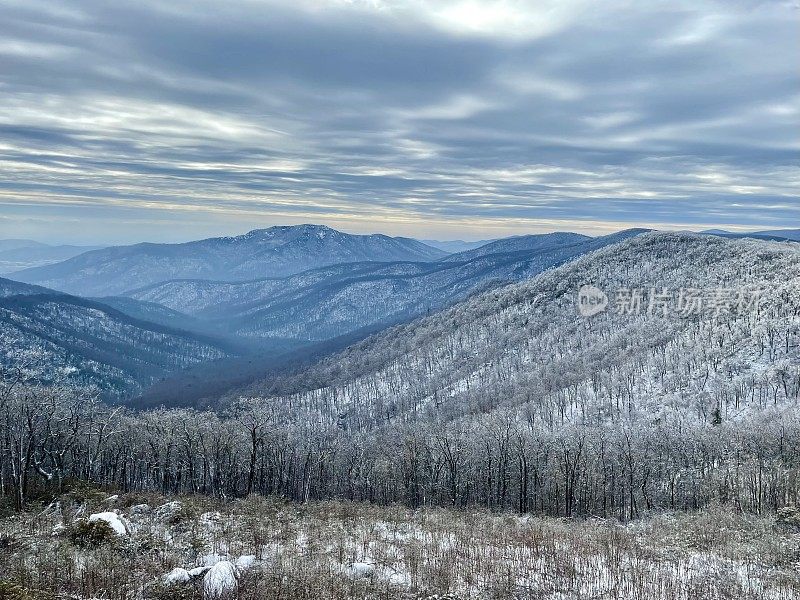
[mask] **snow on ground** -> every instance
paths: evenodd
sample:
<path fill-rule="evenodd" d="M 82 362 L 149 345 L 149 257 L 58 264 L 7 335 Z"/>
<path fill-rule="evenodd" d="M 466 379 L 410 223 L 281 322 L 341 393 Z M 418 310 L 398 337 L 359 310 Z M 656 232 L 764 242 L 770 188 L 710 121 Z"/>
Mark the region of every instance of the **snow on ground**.
<path fill-rule="evenodd" d="M 107 581 L 111 572 L 124 579 L 117 586 L 129 590 L 124 597 L 141 598 L 147 586 L 160 586 L 167 591 L 159 598 L 178 597 L 195 589 L 204 589 L 204 599 L 219 599 L 239 593 L 249 597 L 276 597 L 280 586 L 320 585 L 339 590 L 339 597 L 426 598 L 437 594 L 480 599 L 540 598 L 547 600 L 598 597 L 619 600 L 689 600 L 693 598 L 749 598 L 753 600 L 800 600 L 800 572 L 793 557 L 800 556 L 800 533 L 777 529 L 771 518 L 751 517 L 723 509 L 660 515 L 625 525 L 611 520 L 572 521 L 465 510 L 408 509 L 332 502 L 297 505 L 256 498 L 227 504 L 195 498 L 145 509 L 141 503 L 127 506 L 123 495 L 117 512 L 94 512 L 82 506 L 39 514 L 23 531 L 41 529 L 35 544 L 37 555 L 24 558 L 44 573 L 49 555 L 57 566 L 69 555 L 75 565 L 63 575 L 82 581 Z M 128 531 L 111 550 L 75 548 L 64 534 L 52 532 L 58 521 L 75 522 L 69 511 L 91 513 L 90 519 L 118 523 Z M 22 563 L 16 560 L 0 565 L 0 579 L 14 578 L 9 565 Z M 0 520 L 0 534 L 10 536 L 14 522 Z M 104 589 L 88 590 L 84 597 L 104 597 Z M 124 562 L 108 564 L 118 550 Z M 254 593 L 252 585 L 274 586 Z"/>

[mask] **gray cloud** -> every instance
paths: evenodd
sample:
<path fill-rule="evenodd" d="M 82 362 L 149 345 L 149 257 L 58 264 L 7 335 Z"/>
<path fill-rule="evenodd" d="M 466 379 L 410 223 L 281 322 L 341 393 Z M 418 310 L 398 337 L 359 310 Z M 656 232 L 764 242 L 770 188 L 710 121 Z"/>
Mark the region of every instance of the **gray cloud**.
<path fill-rule="evenodd" d="M 798 9 L 787 2 L 586 2 L 365 1 L 136 2 L 73 2 L 0 0 L 5 25 L 0 47 L 0 234 L 100 241 L 186 238 L 284 222 L 323 222 L 346 229 L 465 237 L 551 229 L 602 231 L 631 225 L 776 227 L 800 225 L 798 160 L 800 113 Z"/>

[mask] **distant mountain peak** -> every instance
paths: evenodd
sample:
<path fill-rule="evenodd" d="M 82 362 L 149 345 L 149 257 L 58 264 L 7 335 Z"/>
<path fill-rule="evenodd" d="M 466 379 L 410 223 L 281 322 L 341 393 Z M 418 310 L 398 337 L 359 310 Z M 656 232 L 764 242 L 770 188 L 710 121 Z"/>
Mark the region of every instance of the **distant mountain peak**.
<path fill-rule="evenodd" d="M 447 254 L 443 251 L 426 245 L 416 240 L 382 235 L 357 235 L 344 233 L 323 225 L 303 224 L 252 230 L 242 235 L 212 238 L 179 244 L 140 244 L 132 246 L 116 247 L 84 254 L 60 263 L 15 273 L 14 278 L 30 283 L 37 283 L 67 292 L 100 296 L 113 295 L 162 281 L 176 279 L 210 279 L 228 281 L 239 281 L 268 277 L 281 277 L 324 266 L 360 261 L 383 262 L 406 261 L 414 262 L 436 260 Z"/>

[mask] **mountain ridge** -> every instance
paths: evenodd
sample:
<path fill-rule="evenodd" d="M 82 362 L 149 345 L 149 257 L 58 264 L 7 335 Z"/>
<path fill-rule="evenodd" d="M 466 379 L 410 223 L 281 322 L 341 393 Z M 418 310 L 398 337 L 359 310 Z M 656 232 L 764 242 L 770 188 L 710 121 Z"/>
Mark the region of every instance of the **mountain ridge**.
<path fill-rule="evenodd" d="M 347 234 L 324 226 L 303 225 L 299 226 L 278 226 L 265 229 L 256 229 L 242 235 L 211 238 L 178 244 L 141 243 L 130 246 L 119 246 L 88 252 L 63 262 L 13 273 L 13 278 L 29 283 L 36 283 L 65 292 L 96 296 L 117 295 L 127 290 L 166 280 L 185 277 L 237 281 L 274 276 L 286 276 L 312 268 L 358 260 L 385 262 L 396 260 L 433 260 L 443 257 L 446 253 L 409 238 L 393 238 L 382 234 L 362 235 Z"/>
<path fill-rule="evenodd" d="M 426 263 L 352 263 L 308 271 L 283 279 L 266 279 L 249 282 L 212 282 L 197 280 L 169 281 L 128 292 L 131 297 L 178 308 L 195 316 L 227 323 L 237 334 L 247 336 L 275 335 L 279 337 L 318 340 L 337 336 L 382 322 L 398 322 L 441 308 L 465 297 L 480 287 L 501 285 L 529 277 L 584 253 L 645 231 L 634 229 L 596 238 L 570 235 L 560 236 L 544 236 L 545 242 L 524 250 L 472 255 L 467 253 L 462 261 L 445 260 Z M 523 240 L 530 247 L 531 240 Z"/>
<path fill-rule="evenodd" d="M 182 329 L 167 319 L 160 323 L 139 318 L 98 301 L 0 278 L 0 306 L 0 339 L 4 342 L 0 351 L 0 368 L 20 369 L 28 378 L 41 382 L 94 386 L 108 400 L 120 399 L 175 370 L 208 360 L 234 355 L 243 351 L 242 347 L 224 337 L 205 332 Z"/>

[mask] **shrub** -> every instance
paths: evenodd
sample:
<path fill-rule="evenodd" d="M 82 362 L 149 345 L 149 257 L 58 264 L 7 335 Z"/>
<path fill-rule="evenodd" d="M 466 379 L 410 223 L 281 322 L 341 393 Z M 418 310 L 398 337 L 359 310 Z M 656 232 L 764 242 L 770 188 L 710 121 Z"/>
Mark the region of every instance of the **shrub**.
<path fill-rule="evenodd" d="M 75 481 L 69 481 L 64 484 L 65 492 L 62 497 L 64 503 L 72 503 L 77 505 L 92 504 L 96 504 L 101 502 L 107 498 L 114 491 L 86 481 L 77 480 Z"/>
<path fill-rule="evenodd" d="M 5 581 L 0 581 L 0 600 L 51 600 L 53 596 L 36 591 L 29 590 L 19 585 Z"/>
<path fill-rule="evenodd" d="M 30 597 L 22 587 L 15 584 L 0 581 L 0 600 L 29 600 Z"/>
<path fill-rule="evenodd" d="M 145 592 L 144 597 L 147 600 L 200 600 L 202 597 L 202 593 L 197 587 L 190 584 L 184 585 L 168 585 L 160 582 L 150 586 Z"/>
<path fill-rule="evenodd" d="M 68 531 L 68 536 L 71 542 L 78 547 L 83 548 L 97 548 L 101 546 L 113 544 L 116 540 L 116 534 L 111 526 L 105 521 L 101 520 L 91 521 L 83 519 L 73 525 Z"/>
<path fill-rule="evenodd" d="M 800 508 L 796 507 L 785 507 L 778 510 L 776 516 L 776 524 L 794 529 L 800 528 Z"/>

